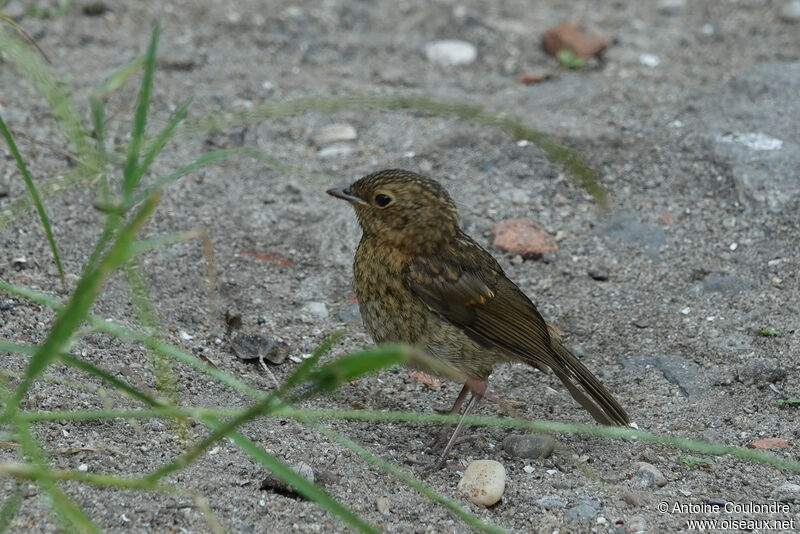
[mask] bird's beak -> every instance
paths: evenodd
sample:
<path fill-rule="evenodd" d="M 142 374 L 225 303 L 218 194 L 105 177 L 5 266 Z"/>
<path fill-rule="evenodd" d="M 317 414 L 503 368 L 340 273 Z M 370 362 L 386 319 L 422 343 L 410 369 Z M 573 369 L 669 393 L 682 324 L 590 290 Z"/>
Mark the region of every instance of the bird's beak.
<path fill-rule="evenodd" d="M 359 197 L 352 194 L 348 188 L 333 188 L 326 191 L 331 196 L 345 200 L 352 203 L 367 205 L 367 203 Z"/>

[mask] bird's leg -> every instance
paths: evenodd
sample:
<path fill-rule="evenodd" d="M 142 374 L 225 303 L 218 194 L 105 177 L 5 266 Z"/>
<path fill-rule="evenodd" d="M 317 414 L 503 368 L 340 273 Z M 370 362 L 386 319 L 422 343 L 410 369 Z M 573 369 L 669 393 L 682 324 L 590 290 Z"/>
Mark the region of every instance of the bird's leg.
<path fill-rule="evenodd" d="M 462 394 L 468 387 L 472 392 L 472 396 L 463 413 L 459 422 L 437 461 L 430 465 L 426 470 L 428 472 L 436 471 L 442 468 L 446 462 L 447 456 L 454 444 L 465 424 L 465 418 L 470 415 L 479 401 L 485 394 L 487 388 L 487 384 L 486 380 L 482 380 L 468 379 L 462 391 Z M 463 397 L 459 400 L 463 402 Z M 463 396 L 460 393 L 459 398 Z"/>
<path fill-rule="evenodd" d="M 428 445 L 430 450 L 437 450 L 444 446 L 446 442 L 452 425 L 448 423 L 443 426 L 436 439 Z M 449 410 L 448 415 L 457 414 L 470 389 L 467 383 L 465 383 L 457 397 L 451 409 Z"/>

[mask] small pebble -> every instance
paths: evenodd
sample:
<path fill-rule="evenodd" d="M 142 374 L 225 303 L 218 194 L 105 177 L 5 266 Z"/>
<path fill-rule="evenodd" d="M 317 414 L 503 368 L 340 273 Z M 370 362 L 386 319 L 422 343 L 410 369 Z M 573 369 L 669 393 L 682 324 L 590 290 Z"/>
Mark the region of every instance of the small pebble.
<path fill-rule="evenodd" d="M 524 259 L 521 255 L 517 254 L 512 257 L 510 261 L 512 265 L 519 265 L 523 263 Z"/>
<path fill-rule="evenodd" d="M 565 518 L 572 521 L 580 519 L 593 519 L 599 511 L 589 504 L 581 503 L 567 510 L 565 514 Z"/>
<path fill-rule="evenodd" d="M 645 318 L 638 318 L 633 321 L 634 326 L 635 326 L 642 329 L 647 328 L 649 325 L 649 321 Z"/>
<path fill-rule="evenodd" d="M 319 319 L 327 319 L 329 315 L 326 304 L 322 302 L 308 302 L 302 310 Z"/>
<path fill-rule="evenodd" d="M 506 471 L 502 464 L 493 460 L 476 460 L 471 463 L 464 472 L 463 477 L 456 487 L 460 492 L 464 493 L 473 504 L 479 505 L 490 506 L 499 501 L 505 490 Z"/>
<path fill-rule="evenodd" d="M 351 124 L 344 123 L 338 124 L 331 124 L 323 127 L 313 134 L 312 141 L 318 147 L 322 147 L 333 143 L 340 142 L 351 141 L 357 139 L 357 133 L 355 129 Z"/>
<path fill-rule="evenodd" d="M 784 2 L 779 11 L 779 16 L 783 21 L 795 23 L 800 22 L 800 0 L 790 0 Z"/>
<path fill-rule="evenodd" d="M 514 189 L 511 193 L 511 199 L 512 203 L 517 204 L 526 204 L 530 202 L 530 197 L 528 192 L 524 190 L 518 189 Z"/>
<path fill-rule="evenodd" d="M 493 237 L 493 246 L 499 249 L 528 258 L 536 259 L 547 253 L 557 252 L 558 248 L 556 241 L 542 226 L 529 219 L 506 219 L 495 225 L 491 230 Z"/>
<path fill-rule="evenodd" d="M 729 502 L 725 499 L 721 498 L 709 498 L 707 501 L 708 504 L 720 507 L 724 507 L 727 502 Z"/>
<path fill-rule="evenodd" d="M 547 436 L 543 436 L 534 434 L 527 434 L 525 435 L 514 435 L 506 437 L 503 441 L 503 449 L 512 456 L 520 458 L 546 458 L 550 456 L 554 449 L 556 443 L 555 440 Z"/>
<path fill-rule="evenodd" d="M 425 46 L 425 55 L 430 62 L 439 66 L 446 67 L 471 64 L 477 58 L 477 50 L 475 46 L 468 42 L 460 40 L 440 40 L 427 43 Z"/>
<path fill-rule="evenodd" d="M 593 279 L 599 281 L 607 281 L 609 278 L 609 274 L 607 270 L 603 268 L 599 267 L 595 267 L 588 271 L 588 275 Z"/>
<path fill-rule="evenodd" d="M 691 309 L 690 307 L 686 307 L 682 309 L 681 308 L 680 313 L 684 315 L 688 315 L 691 311 Z"/>
<path fill-rule="evenodd" d="M 737 379 L 746 385 L 755 385 L 760 386 L 779 381 L 786 377 L 787 372 L 779 360 L 763 357 L 748 357 L 746 361 L 735 368 Z"/>
<path fill-rule="evenodd" d="M 661 13 L 665 15 L 677 15 L 684 8 L 686 4 L 686 0 L 658 0 L 658 8 Z"/>
<path fill-rule="evenodd" d="M 629 532 L 648 532 L 648 524 L 646 519 L 642 516 L 633 516 L 626 521 L 626 530 Z"/>
<path fill-rule="evenodd" d="M 546 496 L 536 500 L 535 503 L 547 509 L 556 508 L 566 508 L 567 504 L 566 500 L 557 497 L 551 496 Z"/>
<path fill-rule="evenodd" d="M 314 472 L 310 465 L 304 462 L 299 462 L 291 467 L 293 471 L 312 483 L 315 482 L 315 477 Z"/>
<path fill-rule="evenodd" d="M 523 471 L 529 474 L 533 473 L 535 469 L 531 466 L 529 465 L 527 465 L 523 467 Z"/>
<path fill-rule="evenodd" d="M 641 494 L 641 493 L 633 491 L 627 491 L 623 493 L 623 500 L 631 506 L 640 507 L 645 503 Z"/>
<path fill-rule="evenodd" d="M 634 487 L 645 488 L 655 485 L 661 487 L 665 485 L 667 481 L 663 474 L 652 464 L 645 462 L 637 462 L 634 466 L 635 473 L 632 483 Z"/>
<path fill-rule="evenodd" d="M 336 313 L 336 317 L 339 322 L 346 323 L 350 323 L 356 321 L 360 318 L 360 311 L 359 306 L 356 302 L 352 304 L 346 304 L 341 307 Z"/>
<path fill-rule="evenodd" d="M 800 484 L 786 483 L 774 489 L 773 496 L 779 501 L 785 503 L 793 503 L 800 504 Z"/>
<path fill-rule="evenodd" d="M 12 307 L 12 302 L 9 300 L 4 300 L 0 301 L 0 311 L 7 311 L 11 309 Z"/>
<path fill-rule="evenodd" d="M 553 252 L 549 252 L 542 254 L 541 259 L 542 262 L 546 264 L 551 264 L 556 262 L 557 260 L 557 254 Z"/>
<path fill-rule="evenodd" d="M 654 54 L 646 53 L 640 54 L 639 60 L 642 65 L 652 68 L 654 68 L 660 65 L 661 61 L 660 57 Z"/>
<path fill-rule="evenodd" d="M 384 497 L 380 497 L 376 499 L 376 508 L 381 515 L 386 519 L 389 515 L 390 511 L 390 503 L 388 498 Z"/>

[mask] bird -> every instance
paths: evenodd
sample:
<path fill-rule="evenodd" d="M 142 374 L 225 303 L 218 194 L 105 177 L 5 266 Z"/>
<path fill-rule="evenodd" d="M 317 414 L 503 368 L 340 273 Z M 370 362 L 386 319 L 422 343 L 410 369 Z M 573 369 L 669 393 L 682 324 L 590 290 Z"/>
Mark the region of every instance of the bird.
<path fill-rule="evenodd" d="M 327 189 L 328 194 L 346 201 L 353 207 L 362 232 L 353 263 L 354 287 L 365 328 L 377 344 L 398 343 L 419 347 L 428 358 L 412 360 L 409 364 L 427 373 L 463 380 L 463 386 L 450 411 L 451 415 L 458 413 L 467 395 L 472 393 L 455 429 L 436 462 L 429 466 L 433 471 L 443 467 L 467 417 L 487 392 L 489 377 L 495 365 L 504 362 L 523 362 L 544 372 L 553 371 L 572 396 L 599 424 L 627 426 L 630 418 L 620 404 L 604 386 L 561 342 L 560 331 L 544 319 L 530 299 L 507 275 L 494 257 L 461 229 L 456 205 L 446 189 L 433 179 L 403 169 L 386 169 L 364 176 L 347 187 Z"/>

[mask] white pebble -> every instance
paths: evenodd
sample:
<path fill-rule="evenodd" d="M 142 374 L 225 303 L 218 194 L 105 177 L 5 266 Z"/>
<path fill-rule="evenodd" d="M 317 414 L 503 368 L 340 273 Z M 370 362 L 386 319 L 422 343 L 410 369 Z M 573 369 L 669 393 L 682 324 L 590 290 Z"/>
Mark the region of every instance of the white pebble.
<path fill-rule="evenodd" d="M 329 315 L 326 304 L 322 302 L 308 302 L 304 307 L 304 311 L 313 316 L 320 319 L 326 319 Z"/>
<path fill-rule="evenodd" d="M 304 462 L 299 462 L 291 467 L 290 469 L 312 483 L 315 481 L 315 476 L 313 470 L 309 465 Z"/>
<path fill-rule="evenodd" d="M 337 123 L 333 124 L 327 125 L 319 129 L 313 136 L 313 143 L 317 146 L 322 146 L 337 142 L 357 140 L 357 133 L 355 129 L 352 125 L 345 123 Z"/>
<path fill-rule="evenodd" d="M 735 251 L 738 247 L 738 243 L 735 242 L 730 244 L 729 248 L 731 251 Z"/>
<path fill-rule="evenodd" d="M 468 42 L 460 40 L 441 40 L 427 43 L 425 47 L 425 53 L 427 58 L 430 62 L 440 66 L 446 67 L 470 64 L 477 58 L 477 50 L 475 46 Z"/>
<path fill-rule="evenodd" d="M 737 143 L 755 151 L 769 151 L 780 150 L 784 144 L 783 140 L 758 132 L 750 132 L 740 133 L 727 133 L 717 137 L 720 141 L 728 143 Z"/>
<path fill-rule="evenodd" d="M 193 336 L 182 330 L 179 333 L 180 337 L 184 340 L 192 340 L 193 338 Z"/>
<path fill-rule="evenodd" d="M 661 62 L 660 57 L 654 54 L 648 53 L 644 53 L 639 56 L 639 60 L 641 64 L 648 67 L 653 68 L 657 67 Z"/>
<path fill-rule="evenodd" d="M 528 465 L 527 465 L 523 467 L 523 469 L 524 471 L 529 474 L 534 472 L 534 468 L 532 466 Z"/>
<path fill-rule="evenodd" d="M 686 307 L 682 309 L 681 308 L 680 313 L 684 315 L 688 315 L 691 311 L 691 309 L 690 307 Z"/>
<path fill-rule="evenodd" d="M 800 0 L 789 0 L 784 3 L 780 9 L 779 13 L 779 17 L 783 20 L 787 22 L 800 22 Z"/>
<path fill-rule="evenodd" d="M 86 464 L 80 464 L 77 469 L 80 472 L 87 472 L 88 470 L 88 465 Z"/>
<path fill-rule="evenodd" d="M 464 472 L 464 476 L 458 484 L 457 489 L 466 495 L 473 504 L 490 506 L 498 502 L 504 493 L 506 472 L 502 464 L 493 460 L 476 460 L 471 463 Z"/>

